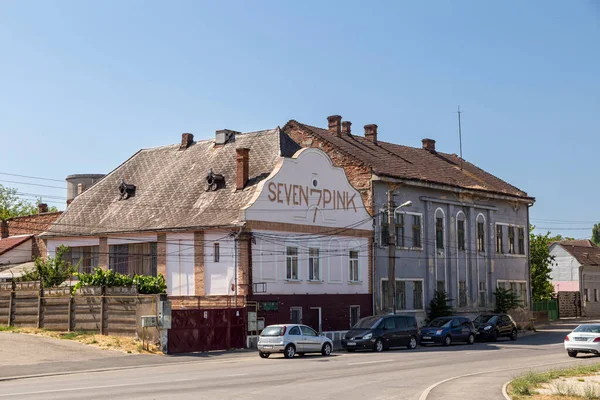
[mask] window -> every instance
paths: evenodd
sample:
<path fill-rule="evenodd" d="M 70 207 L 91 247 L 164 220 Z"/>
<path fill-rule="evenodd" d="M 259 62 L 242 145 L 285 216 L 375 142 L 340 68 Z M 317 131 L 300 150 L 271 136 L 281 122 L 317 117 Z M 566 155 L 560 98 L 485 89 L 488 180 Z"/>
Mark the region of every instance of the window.
<path fill-rule="evenodd" d="M 439 249 L 443 249 L 444 247 L 444 234 L 443 217 L 436 217 L 436 248 Z"/>
<path fill-rule="evenodd" d="M 527 289 L 527 285 L 525 282 L 521 282 L 520 284 L 519 282 L 519 287 L 521 303 L 522 303 L 523 307 L 527 307 L 528 303 L 527 301 L 528 297 Z"/>
<path fill-rule="evenodd" d="M 297 324 L 301 324 L 302 322 L 302 307 L 291 307 L 290 310 L 290 317 L 291 323 Z"/>
<path fill-rule="evenodd" d="M 220 244 L 218 243 L 214 243 L 213 246 L 213 261 L 216 263 L 218 263 L 220 259 Z"/>
<path fill-rule="evenodd" d="M 502 253 L 504 252 L 503 247 L 503 229 L 502 225 L 496 225 L 496 252 L 498 253 Z"/>
<path fill-rule="evenodd" d="M 404 330 L 408 328 L 408 324 L 407 317 L 399 316 L 398 316 L 394 318 L 396 327 L 398 329 Z"/>
<path fill-rule="evenodd" d="M 423 309 L 423 282 L 421 281 L 413 281 L 413 309 L 418 310 L 419 310 Z"/>
<path fill-rule="evenodd" d="M 287 263 L 286 274 L 286 278 L 289 280 L 299 280 L 298 271 L 298 247 L 286 247 L 286 259 Z"/>
<path fill-rule="evenodd" d="M 301 332 L 299 327 L 297 326 L 295 326 L 290 329 L 289 335 L 301 335 Z"/>
<path fill-rule="evenodd" d="M 525 235 L 524 233 L 525 229 L 521 227 L 519 228 L 518 229 L 518 246 L 519 254 L 525 255 L 525 244 L 524 246 L 525 239 Z"/>
<path fill-rule="evenodd" d="M 406 282 L 404 281 L 396 281 L 396 308 L 399 310 L 405 310 L 406 308 Z"/>
<path fill-rule="evenodd" d="M 70 247 L 68 252 L 63 255 L 63 259 L 67 262 L 71 263 L 73 267 L 77 267 L 79 273 L 91 273 L 94 269 L 98 267 L 98 258 L 99 246 L 84 246 L 82 247 Z"/>
<path fill-rule="evenodd" d="M 391 308 L 391 306 L 389 303 L 389 296 L 391 292 L 390 289 L 390 281 L 386 280 L 382 280 L 381 283 L 381 306 L 382 310 L 387 310 Z"/>
<path fill-rule="evenodd" d="M 384 328 L 387 329 L 395 329 L 395 323 L 394 318 L 390 317 L 384 320 Z"/>
<path fill-rule="evenodd" d="M 316 332 L 311 328 L 307 326 L 302 326 L 300 327 L 303 335 L 306 336 L 318 336 Z"/>
<path fill-rule="evenodd" d="M 480 307 L 484 307 L 486 304 L 486 298 L 487 300 L 486 291 L 486 282 L 484 281 L 480 281 L 479 284 L 479 305 Z"/>
<path fill-rule="evenodd" d="M 466 282 L 464 281 L 460 281 L 459 284 L 459 307 L 466 307 L 467 305 L 467 299 Z"/>
<path fill-rule="evenodd" d="M 445 281 L 437 281 L 437 285 L 436 290 L 440 292 L 445 291 Z"/>
<path fill-rule="evenodd" d="M 404 219 L 404 214 L 398 214 L 397 212 L 396 217 L 396 246 L 399 247 L 405 247 L 405 240 Z"/>
<path fill-rule="evenodd" d="M 380 215 L 380 246 L 384 247 L 388 245 L 389 239 L 389 221 L 388 212 L 386 211 L 382 211 Z"/>
<path fill-rule="evenodd" d="M 318 248 L 309 248 L 309 280 L 314 281 L 321 281 L 320 266 L 319 260 L 320 252 Z"/>
<path fill-rule="evenodd" d="M 511 254 L 515 254 L 515 234 L 514 227 L 510 226 L 508 228 L 508 235 L 509 253 Z"/>
<path fill-rule="evenodd" d="M 457 223 L 457 233 L 458 237 L 457 238 L 458 246 L 458 250 L 465 250 L 465 221 L 463 220 L 458 220 Z"/>
<path fill-rule="evenodd" d="M 586 287 L 584 290 L 584 302 L 588 302 L 589 300 L 588 294 L 588 290 Z"/>
<path fill-rule="evenodd" d="M 594 302 L 598 302 L 598 289 L 594 289 Z"/>
<path fill-rule="evenodd" d="M 350 327 L 354 326 L 358 321 L 360 318 L 360 306 L 350 306 Z"/>
<path fill-rule="evenodd" d="M 138 243 L 115 245 L 109 245 L 109 269 L 115 272 L 127 275 L 144 275 L 157 276 L 157 242 L 150 242 L 148 243 Z"/>
<path fill-rule="evenodd" d="M 350 252 L 349 250 L 349 280 L 355 282 L 356 282 L 360 281 L 359 270 L 359 262 L 358 257 L 359 253 L 360 252 L 351 250 Z"/>
<path fill-rule="evenodd" d="M 413 228 L 412 226 L 413 241 L 412 246 L 415 248 L 420 248 L 422 247 L 421 242 L 421 216 L 419 215 L 413 215 Z"/>
<path fill-rule="evenodd" d="M 477 225 L 477 250 L 480 252 L 485 252 L 485 246 L 484 248 L 485 243 L 484 238 L 485 233 L 484 228 L 484 222 L 478 222 Z"/>
<path fill-rule="evenodd" d="M 517 294 L 517 283 L 515 282 L 510 282 L 510 289 L 513 293 Z"/>
<path fill-rule="evenodd" d="M 452 321 L 452 326 L 453 328 L 458 327 L 462 326 L 461 325 L 461 320 L 459 319 L 455 319 L 453 320 Z"/>

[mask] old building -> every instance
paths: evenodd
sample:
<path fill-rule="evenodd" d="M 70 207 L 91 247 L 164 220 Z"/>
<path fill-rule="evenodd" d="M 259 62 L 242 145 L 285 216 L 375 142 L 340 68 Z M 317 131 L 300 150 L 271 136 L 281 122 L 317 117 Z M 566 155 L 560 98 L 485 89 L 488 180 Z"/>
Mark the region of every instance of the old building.
<path fill-rule="evenodd" d="M 376 124 L 364 125 L 364 136 L 352 134 L 351 123 L 338 116 L 329 116 L 327 129 L 306 125 L 293 120 L 288 122 L 282 130 L 302 146 L 322 149 L 331 157 L 335 165 L 343 167 L 351 184 L 360 191 L 367 208 L 376 219 L 374 297 L 376 312 L 397 311 L 413 313 L 422 319 L 435 290 L 445 290 L 453 300 L 452 304 L 460 312 L 470 313 L 493 307 L 493 291 L 500 285 L 512 288 L 519 294 L 525 307 L 530 303 L 528 248 L 529 208 L 535 200 L 521 190 L 453 154 L 442 153 L 436 148 L 434 139 L 423 139 L 421 147 L 410 147 L 385 142 L 378 140 L 378 128 Z"/>
<path fill-rule="evenodd" d="M 570 296 L 576 299 L 581 299 L 577 304 L 585 316 L 594 317 L 600 316 L 600 248 L 589 240 L 566 240 L 553 243 L 550 247 L 550 255 L 554 256 L 554 262 L 551 273 L 552 283 L 559 299 L 567 292 L 571 294 L 578 293 L 578 296 Z"/>
<path fill-rule="evenodd" d="M 335 167 L 325 152 L 317 149 L 303 149 L 277 128 L 258 132 L 243 133 L 220 129 L 212 140 L 194 141 L 192 134 L 184 133 L 179 144 L 141 150 L 72 201 L 65 213 L 44 235 L 50 255 L 60 245 L 70 246 L 74 261 L 80 260 L 84 272 L 98 267 L 126 274 L 162 274 L 166 277 L 168 294 L 176 308 L 204 308 L 257 306 L 266 323 L 301 321 L 323 330 L 343 330 L 361 316 L 372 314 L 371 292 L 373 223 L 358 191 L 348 182 L 344 169 Z"/>

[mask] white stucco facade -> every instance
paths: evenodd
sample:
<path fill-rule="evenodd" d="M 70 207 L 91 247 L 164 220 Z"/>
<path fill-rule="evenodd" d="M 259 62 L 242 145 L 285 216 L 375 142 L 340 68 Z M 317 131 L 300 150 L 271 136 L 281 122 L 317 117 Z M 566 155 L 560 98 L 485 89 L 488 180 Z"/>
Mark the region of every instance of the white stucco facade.
<path fill-rule="evenodd" d="M 26 262 L 32 261 L 32 240 L 30 239 L 28 240 L 5 253 L 0 256 L 0 265 L 7 264 L 25 263 Z"/>

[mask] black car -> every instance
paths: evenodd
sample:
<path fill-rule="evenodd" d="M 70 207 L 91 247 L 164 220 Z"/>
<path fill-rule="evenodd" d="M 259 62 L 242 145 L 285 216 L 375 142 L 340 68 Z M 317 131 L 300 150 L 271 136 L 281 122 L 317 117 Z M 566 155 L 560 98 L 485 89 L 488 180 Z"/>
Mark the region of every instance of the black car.
<path fill-rule="evenodd" d="M 360 349 L 368 349 L 379 352 L 392 347 L 406 346 L 409 350 L 417 347 L 419 335 L 419 329 L 415 316 L 395 315 L 387 315 L 385 316 L 375 316 L 363 318 L 360 320 L 349 330 L 341 341 L 343 348 L 350 352 Z"/>
<path fill-rule="evenodd" d="M 441 344 L 448 346 L 457 341 L 473 344 L 477 333 L 472 321 L 466 317 L 447 316 L 449 317 L 440 317 L 433 320 L 426 326 L 421 329 L 420 341 L 423 346 L 430 344 Z"/>
<path fill-rule="evenodd" d="M 517 326 L 513 319 L 507 314 L 481 314 L 473 321 L 478 331 L 478 339 L 496 340 L 500 337 L 508 337 L 512 340 L 517 340 Z"/>

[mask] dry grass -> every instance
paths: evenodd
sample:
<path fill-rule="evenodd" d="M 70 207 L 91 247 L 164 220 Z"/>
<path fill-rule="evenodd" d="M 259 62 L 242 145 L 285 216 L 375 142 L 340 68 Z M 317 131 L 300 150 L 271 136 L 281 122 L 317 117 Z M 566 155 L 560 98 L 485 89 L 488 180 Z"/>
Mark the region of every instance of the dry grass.
<path fill-rule="evenodd" d="M 571 387 L 564 382 L 565 378 L 576 377 L 583 377 L 595 375 L 600 371 L 600 364 L 585 366 L 578 366 L 569 368 L 547 371 L 538 373 L 531 371 L 516 377 L 509 385 L 507 389 L 509 394 L 513 400 L 568 400 L 599 399 L 600 392 L 594 384 L 586 383 L 585 396 L 578 396 Z M 537 389 L 550 382 L 556 393 L 552 395 L 536 393 Z M 584 382 L 586 379 L 576 379 L 577 382 Z"/>
<path fill-rule="evenodd" d="M 142 342 L 132 337 L 113 336 L 107 335 L 102 335 L 92 332 L 78 331 L 68 332 L 52 331 L 41 329 L 0 326 L 0 331 L 4 331 L 16 333 L 41 336 L 65 340 L 70 340 L 107 350 L 120 351 L 129 354 L 163 354 L 157 346 L 145 343 L 142 347 Z"/>

